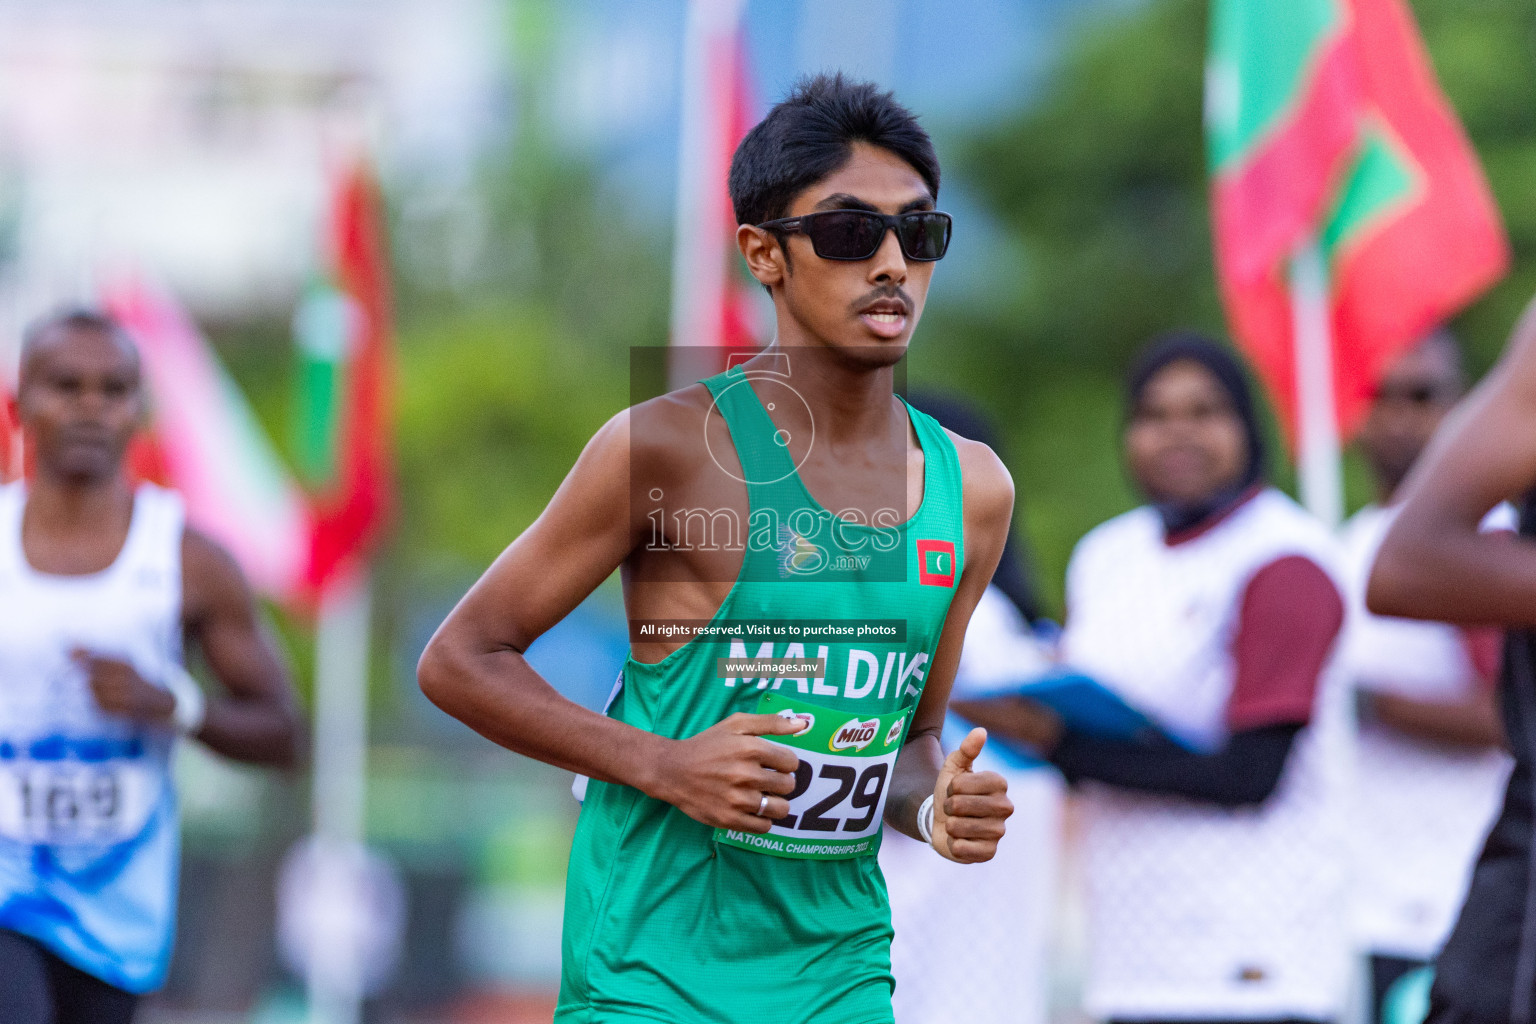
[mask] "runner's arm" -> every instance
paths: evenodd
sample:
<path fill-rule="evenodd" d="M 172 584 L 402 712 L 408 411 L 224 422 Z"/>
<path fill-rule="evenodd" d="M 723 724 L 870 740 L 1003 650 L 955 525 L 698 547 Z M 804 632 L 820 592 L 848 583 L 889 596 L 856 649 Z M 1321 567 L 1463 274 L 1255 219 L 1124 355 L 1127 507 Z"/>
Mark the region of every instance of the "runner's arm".
<path fill-rule="evenodd" d="M 219 754 L 244 761 L 293 767 L 299 760 L 303 730 L 289 670 L 270 631 L 261 622 L 254 597 L 238 565 L 221 546 L 196 530 L 186 529 L 183 539 L 183 617 L 187 638 L 196 645 L 224 694 L 207 699 L 205 718 L 195 737 Z"/>
<path fill-rule="evenodd" d="M 1382 614 L 1473 624 L 1536 626 L 1536 543 L 1478 531 L 1484 515 L 1500 501 L 1517 499 L 1536 484 L 1536 306 L 1534 302 L 1524 313 L 1500 362 L 1445 422 L 1405 483 L 1405 505 L 1386 537 L 1373 568 L 1367 598 L 1370 610 Z"/>
<path fill-rule="evenodd" d="M 990 859 L 1004 830 L 1003 822 L 1013 809 L 1006 795 L 1006 781 L 997 773 L 968 770 L 981 744 L 968 740 L 966 752 L 956 751 L 946 760 L 940 741 L 949 697 L 970 617 L 992 577 L 1007 537 L 1013 509 L 1013 485 L 1005 466 L 986 446 L 955 437 L 963 474 L 966 540 L 965 567 L 950 606 L 908 738 L 895 765 L 886 822 L 909 837 L 920 838 L 917 815 L 927 797 L 935 797 L 935 839 L 940 840 L 940 825 L 947 835 L 951 859 L 976 862 Z M 942 773 L 949 779 L 942 805 L 936 789 Z"/>
<path fill-rule="evenodd" d="M 622 413 L 597 432 L 539 518 L 505 550 L 453 610 L 428 643 L 417 668 L 423 692 L 440 708 L 499 745 L 532 758 L 603 781 L 626 784 L 674 805 L 703 823 L 762 833 L 769 829 L 769 819 L 788 814 L 788 802 L 773 795 L 761 817 L 756 814 L 762 795 L 789 793 L 798 757 L 786 747 L 761 738 L 765 733 L 792 733 L 798 725 L 773 716 L 735 715 L 690 739 L 673 741 L 590 711 L 563 697 L 529 665 L 524 654 L 535 639 L 561 620 L 617 569 L 646 534 L 647 522 L 630 501 L 631 457 L 646 458 L 632 450 L 628 413 Z"/>

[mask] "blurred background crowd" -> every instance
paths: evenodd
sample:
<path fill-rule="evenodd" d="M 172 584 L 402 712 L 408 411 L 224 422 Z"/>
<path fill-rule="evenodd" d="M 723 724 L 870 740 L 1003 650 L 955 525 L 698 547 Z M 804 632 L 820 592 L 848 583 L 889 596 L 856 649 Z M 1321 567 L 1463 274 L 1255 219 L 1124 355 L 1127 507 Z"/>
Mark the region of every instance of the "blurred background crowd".
<path fill-rule="evenodd" d="M 280 529 L 295 490 L 327 472 L 316 446 L 315 387 L 324 385 L 325 288 L 358 273 L 387 282 L 372 299 L 389 311 L 388 467 L 365 525 L 343 539 L 372 560 L 372 623 L 366 639 L 366 840 L 374 855 L 367 912 L 369 1016 L 381 1021 L 548 1019 L 558 978 L 562 883 L 576 810 L 566 774 L 500 750 L 434 709 L 417 690 L 413 668 L 431 631 L 490 560 L 536 516 L 594 429 L 631 399 L 631 352 L 666 343 L 675 318 L 674 237 L 690 223 L 678 208 L 680 151 L 687 157 L 685 0 L 0 0 L 0 383 L 10 381 L 22 326 L 63 301 L 103 302 L 211 374 L 218 426 L 254 479 L 246 509 L 266 512 L 250 555 L 307 697 L 315 687 L 315 613 Z M 748 125 L 805 73 L 834 68 L 890 86 L 934 136 L 945 171 L 942 204 L 957 226 L 907 362 L 910 388 L 965 395 L 996 424 L 999 453 L 1013 474 L 1038 614 L 1062 619 L 1067 558 L 1087 530 L 1137 503 L 1120 450 L 1126 364 L 1147 339 L 1173 326 L 1229 334 L 1215 276 L 1203 116 L 1210 5 L 1198 0 L 750 0 L 741 6 L 732 83 Z M 311 828 L 309 779 L 235 768 L 188 748 L 179 767 L 185 830 L 180 935 L 169 985 L 142 1013 L 146 1022 L 302 1020 L 304 924 L 281 905 L 306 891 L 291 851 Z M 1536 279 L 1536 0 L 1412 0 L 1437 75 L 1484 167 L 1514 254 L 1509 272 L 1455 318 L 1472 379 L 1491 365 Z M 531 660 L 573 700 L 600 707 L 627 647 L 616 579 L 535 645 Z M 1077 1020 L 1083 922 L 1068 856 L 1057 884 L 1043 885 L 1042 1013 Z M 1346 512 L 1377 497 L 1366 462 L 1351 448 L 1343 463 Z M 732 328 L 762 340 L 772 309 L 745 289 Z M 1268 409 L 1259 414 L 1272 452 L 1287 451 Z M 162 423 L 194 414 L 157 392 Z M 1295 476 L 1286 457 L 1272 459 L 1277 484 L 1291 489 Z M 161 438 L 160 465 L 177 465 L 176 438 Z"/>

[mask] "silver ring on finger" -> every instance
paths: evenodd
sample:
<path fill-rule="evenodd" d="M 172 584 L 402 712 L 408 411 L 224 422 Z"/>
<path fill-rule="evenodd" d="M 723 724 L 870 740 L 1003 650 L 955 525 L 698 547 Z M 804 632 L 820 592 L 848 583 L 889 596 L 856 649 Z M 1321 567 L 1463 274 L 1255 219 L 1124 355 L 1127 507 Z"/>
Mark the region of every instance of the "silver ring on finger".
<path fill-rule="evenodd" d="M 769 801 L 769 795 L 764 792 L 761 797 L 759 806 L 757 812 L 757 816 L 761 817 L 765 816 L 765 812 Z"/>

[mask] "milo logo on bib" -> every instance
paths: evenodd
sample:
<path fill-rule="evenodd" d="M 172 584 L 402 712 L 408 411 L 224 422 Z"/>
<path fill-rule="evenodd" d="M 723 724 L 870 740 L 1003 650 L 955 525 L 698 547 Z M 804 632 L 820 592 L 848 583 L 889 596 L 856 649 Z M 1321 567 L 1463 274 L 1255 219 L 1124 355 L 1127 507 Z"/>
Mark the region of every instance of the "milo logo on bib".
<path fill-rule="evenodd" d="M 861 750 L 873 740 L 879 728 L 879 720 L 874 717 L 866 721 L 851 720 L 835 733 L 829 741 L 828 748 L 834 752 L 848 749 Z"/>
<path fill-rule="evenodd" d="M 789 813 L 774 822 L 766 835 L 716 828 L 714 841 L 770 855 L 806 859 L 837 859 L 876 853 L 890 776 L 903 741 L 910 716 L 907 710 L 866 717 L 840 712 L 769 691 L 759 702 L 755 711 L 798 721 L 803 727 L 793 735 L 764 737 L 794 749 L 799 759 L 794 775 L 794 788 L 788 795 Z"/>

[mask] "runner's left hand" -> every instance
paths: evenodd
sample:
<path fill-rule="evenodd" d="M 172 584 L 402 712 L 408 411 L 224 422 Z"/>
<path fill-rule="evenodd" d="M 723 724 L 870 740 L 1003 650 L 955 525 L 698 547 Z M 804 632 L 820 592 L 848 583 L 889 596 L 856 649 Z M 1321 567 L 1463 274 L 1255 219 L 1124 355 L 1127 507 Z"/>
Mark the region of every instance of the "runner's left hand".
<path fill-rule="evenodd" d="M 71 657 L 86 672 L 94 698 L 103 712 L 155 724 L 168 724 L 172 719 L 176 704 L 175 697 L 168 691 L 145 680 L 131 664 L 115 659 L 94 655 L 82 649 L 71 651 Z"/>
<path fill-rule="evenodd" d="M 972 729 L 958 748 L 948 755 L 939 773 L 935 788 L 932 846 L 945 858 L 962 863 L 984 862 L 992 858 L 1005 831 L 1005 821 L 1015 810 L 1006 793 L 1007 781 L 996 772 L 974 772 L 972 765 L 984 746 L 987 736 L 985 728 Z"/>

